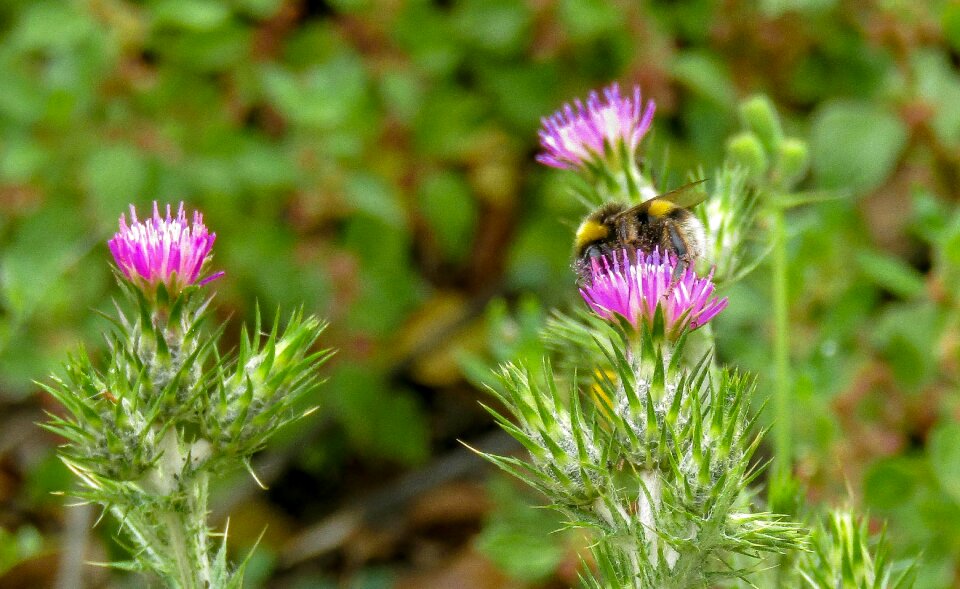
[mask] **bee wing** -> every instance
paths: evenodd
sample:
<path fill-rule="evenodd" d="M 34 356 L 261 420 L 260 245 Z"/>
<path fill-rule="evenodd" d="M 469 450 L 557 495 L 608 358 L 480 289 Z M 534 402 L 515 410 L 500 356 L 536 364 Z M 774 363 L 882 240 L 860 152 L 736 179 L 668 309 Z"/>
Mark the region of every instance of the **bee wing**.
<path fill-rule="evenodd" d="M 690 208 L 706 200 L 707 195 L 705 191 L 693 190 L 706 182 L 706 178 L 696 181 L 692 182 L 670 191 L 659 195 L 641 204 L 640 207 L 654 200 L 665 200 L 683 208 Z"/>
<path fill-rule="evenodd" d="M 649 207 L 652 202 L 658 200 L 664 200 L 680 207 L 688 209 L 706 200 L 707 195 L 706 192 L 693 189 L 704 183 L 707 179 L 702 179 L 687 184 L 675 189 L 651 198 L 637 205 L 631 207 L 617 214 L 617 218 L 628 215 Z"/>

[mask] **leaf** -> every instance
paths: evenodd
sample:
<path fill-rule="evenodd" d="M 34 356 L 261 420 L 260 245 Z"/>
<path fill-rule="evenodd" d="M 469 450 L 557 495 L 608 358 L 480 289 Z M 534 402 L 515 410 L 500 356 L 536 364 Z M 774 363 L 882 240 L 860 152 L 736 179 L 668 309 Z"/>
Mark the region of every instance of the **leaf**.
<path fill-rule="evenodd" d="M 370 456 L 409 464 L 422 461 L 428 454 L 429 429 L 422 410 L 413 396 L 407 392 L 390 388 L 380 375 L 365 367 L 357 366 L 342 366 L 332 377 L 326 389 L 337 392 L 330 400 L 331 405 L 338 414 L 353 444 L 362 452 Z"/>
<path fill-rule="evenodd" d="M 100 218 L 112 219 L 125 210 L 128 204 L 139 202 L 146 186 L 148 171 L 147 163 L 139 151 L 127 145 L 113 145 L 103 147 L 90 153 L 81 171 L 82 184 L 89 198 L 97 204 L 97 213 Z"/>
<path fill-rule="evenodd" d="M 932 469 L 943 488 L 956 502 L 960 502 L 960 424 L 949 422 L 938 426 L 930 436 L 927 452 Z"/>
<path fill-rule="evenodd" d="M 868 471 L 864 479 L 864 486 L 865 500 L 869 507 L 887 510 L 909 506 L 921 482 L 922 469 L 918 461 L 900 457 L 895 457 L 875 463 Z"/>
<path fill-rule="evenodd" d="M 164 25 L 176 28 L 195 31 L 208 31 L 222 26 L 230 16 L 230 8 L 221 0 L 164 0 L 154 5 L 153 14 L 156 25 Z"/>
<path fill-rule="evenodd" d="M 399 202 L 394 187 L 378 177 L 364 172 L 358 172 L 353 174 L 346 180 L 345 195 L 349 203 L 355 207 L 357 211 L 365 213 L 389 226 L 401 228 L 406 226 L 406 214 Z"/>
<path fill-rule="evenodd" d="M 893 171 L 906 145 L 907 131 L 902 121 L 892 112 L 873 103 L 852 101 L 833 101 L 825 104 L 815 113 L 810 142 L 814 177 L 823 188 L 849 188 L 861 194 L 880 186 Z"/>
<path fill-rule="evenodd" d="M 475 226 L 478 217 L 477 206 L 469 187 L 463 177 L 451 171 L 434 174 L 426 178 L 419 191 L 420 212 L 426 220 L 446 258 L 458 261 L 463 259 L 471 248 Z"/>
<path fill-rule="evenodd" d="M 955 51 L 960 51 L 960 3 L 954 2 L 949 2 L 945 4 L 941 17 L 941 24 L 944 36 L 946 40 Z"/>
<path fill-rule="evenodd" d="M 960 78 L 948 55 L 943 52 L 934 50 L 918 50 L 911 53 L 911 67 L 916 77 L 916 91 L 920 99 L 933 110 L 931 126 L 940 140 L 950 148 L 957 148 L 960 144 Z"/>
<path fill-rule="evenodd" d="M 528 495 L 519 493 L 515 488 L 499 477 L 489 487 L 494 506 L 489 520 L 476 540 L 477 549 L 490 559 L 502 570 L 515 579 L 526 582 L 542 581 L 554 572 L 562 561 L 566 552 L 563 541 L 564 535 L 552 534 L 562 526 L 557 513 L 544 509 L 535 509 L 528 503 Z"/>
<path fill-rule="evenodd" d="M 855 259 L 861 272 L 878 286 L 904 299 L 910 299 L 922 294 L 925 289 L 925 282 L 921 273 L 898 258 L 877 252 L 864 250 L 858 253 Z"/>
<path fill-rule="evenodd" d="M 678 54 L 673 64 L 673 75 L 682 83 L 698 94 L 728 109 L 733 109 L 736 101 L 733 79 L 723 62 L 713 55 L 704 51 L 686 51 Z"/>
<path fill-rule="evenodd" d="M 301 73 L 296 73 L 273 63 L 263 68 L 260 75 L 267 94 L 284 115 L 294 123 L 309 127 L 334 128 L 349 124 L 365 124 L 369 123 L 363 115 L 369 102 L 367 74 L 359 57 L 351 52 L 345 50 L 338 55 L 315 64 Z"/>
<path fill-rule="evenodd" d="M 458 2 L 453 22 L 456 30 L 463 39 L 479 48 L 501 55 L 512 55 L 518 52 L 529 38 L 527 31 L 530 25 L 531 16 L 526 3 L 509 0 L 468 0 Z"/>
<path fill-rule="evenodd" d="M 609 34 L 623 23 L 623 18 L 616 4 L 600 0 L 562 0 L 559 4 L 559 17 L 573 40 L 580 42 L 587 42 L 598 38 L 605 34 Z"/>

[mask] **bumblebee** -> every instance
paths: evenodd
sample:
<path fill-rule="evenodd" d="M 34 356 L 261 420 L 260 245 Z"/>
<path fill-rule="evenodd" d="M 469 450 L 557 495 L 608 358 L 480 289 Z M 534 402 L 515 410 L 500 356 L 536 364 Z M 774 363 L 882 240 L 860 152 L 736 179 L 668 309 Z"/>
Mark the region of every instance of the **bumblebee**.
<path fill-rule="evenodd" d="M 587 216 L 576 231 L 574 267 L 581 281 L 587 282 L 591 273 L 591 260 L 601 257 L 621 248 L 633 248 L 649 254 L 657 247 L 662 252 L 673 252 L 680 261 L 675 274 L 675 278 L 705 253 L 706 235 L 702 223 L 690 209 L 704 200 L 706 196 L 705 192 L 692 189 L 702 184 L 702 180 L 659 195 L 633 207 L 619 202 L 607 203 Z"/>

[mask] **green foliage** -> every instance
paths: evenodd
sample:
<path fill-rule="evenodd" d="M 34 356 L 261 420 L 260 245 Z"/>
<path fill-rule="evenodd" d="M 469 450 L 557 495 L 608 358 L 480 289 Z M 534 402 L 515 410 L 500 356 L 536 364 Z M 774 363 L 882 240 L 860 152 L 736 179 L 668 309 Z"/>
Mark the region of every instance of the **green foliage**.
<path fill-rule="evenodd" d="M 407 368 L 434 351 L 428 341 L 404 358 L 393 353 L 440 291 L 468 298 L 472 314 L 492 295 L 490 336 L 457 349 L 455 355 L 491 359 L 536 358 L 545 345 L 530 337 L 554 305 L 568 310 L 574 294 L 569 268 L 571 231 L 586 210 L 568 196 L 557 174 L 544 174 L 531 161 L 539 118 L 564 101 L 613 80 L 638 83 L 659 105 L 649 160 L 659 162 L 657 185 L 674 186 L 702 164 L 710 195 L 702 210 L 726 193 L 725 140 L 738 126 L 737 100 L 764 92 L 779 114 L 784 139 L 778 151 L 763 150 L 768 175 L 779 166 L 795 189 L 786 218 L 794 447 L 799 474 L 818 496 L 847 499 L 849 485 L 888 526 L 895 554 L 925 553 L 919 587 L 953 587 L 960 560 L 960 512 L 928 461 L 933 434 L 956 417 L 956 288 L 960 280 L 960 216 L 956 215 L 960 14 L 956 1 L 855 3 L 848 0 L 764 0 L 758 3 L 558 1 L 442 2 L 211 0 L 69 2 L 9 0 L 0 3 L 0 403 L 5 417 L 46 406 L 47 398 L 33 383 L 84 340 L 95 358 L 105 347 L 90 308 L 107 311 L 111 280 L 103 244 L 127 204 L 186 200 L 203 210 L 218 233 L 218 258 L 230 274 L 219 285 L 222 314 L 255 321 L 254 301 L 332 318 L 328 338 L 344 350 L 325 399 L 332 411 L 291 434 L 291 461 L 345 493 L 365 474 L 416 462 L 485 427 L 474 414 L 448 429 L 441 399 L 481 397 L 456 376 L 444 385 L 421 382 Z M 717 357 L 758 374 L 758 398 L 771 394 L 769 268 L 764 263 L 723 291 L 731 303 L 716 325 Z M 5 501 L 55 545 L 60 516 L 48 510 L 50 483 Z M 32 488 L 56 441 L 45 438 L 39 451 L 4 455 L 4 468 Z M 810 137 L 808 176 L 792 177 L 795 137 Z M 317 493 L 314 514 L 339 498 Z M 850 191 L 858 202 L 824 200 Z M 762 236 L 768 225 L 762 214 L 753 227 Z"/>
<path fill-rule="evenodd" d="M 495 506 L 485 527 L 476 540 L 477 548 L 497 564 L 498 568 L 509 574 L 512 578 L 527 582 L 541 581 L 549 578 L 563 559 L 566 549 L 564 545 L 565 535 L 556 532 L 562 526 L 556 513 L 546 509 L 530 509 L 530 499 L 502 480 L 494 480 L 489 487 Z"/>
<path fill-rule="evenodd" d="M 811 132 L 812 165 L 814 175 L 819 185 L 825 188 L 846 188 L 858 193 L 869 191 L 884 182 L 893 170 L 906 144 L 907 132 L 901 120 L 893 113 L 868 103 L 832 102 L 823 105 L 814 116 Z"/>
<path fill-rule="evenodd" d="M 835 511 L 824 517 L 821 524 L 813 533 L 813 550 L 801 559 L 800 572 L 804 582 L 797 586 L 814 588 L 841 587 L 855 589 L 908 589 L 914 586 L 914 576 L 913 565 L 904 566 L 891 562 L 885 534 L 881 534 L 875 542 L 871 542 L 867 521 L 860 519 L 845 511 Z"/>

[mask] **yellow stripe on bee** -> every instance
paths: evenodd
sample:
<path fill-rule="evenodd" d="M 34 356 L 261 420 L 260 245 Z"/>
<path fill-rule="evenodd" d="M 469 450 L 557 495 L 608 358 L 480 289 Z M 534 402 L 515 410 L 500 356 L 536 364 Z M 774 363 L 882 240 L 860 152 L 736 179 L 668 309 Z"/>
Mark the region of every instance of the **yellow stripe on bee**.
<path fill-rule="evenodd" d="M 609 235 L 609 230 L 605 225 L 590 219 L 583 221 L 577 230 L 575 240 L 575 244 L 577 248 L 581 248 L 591 243 L 602 239 L 606 239 Z"/>
<path fill-rule="evenodd" d="M 666 215 L 675 209 L 676 205 L 666 200 L 655 199 L 649 204 L 648 213 L 652 216 L 657 217 L 661 217 Z"/>

